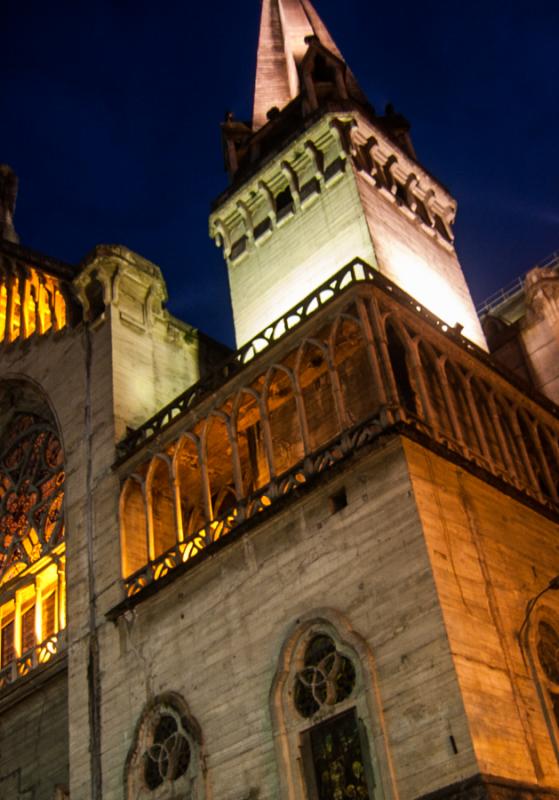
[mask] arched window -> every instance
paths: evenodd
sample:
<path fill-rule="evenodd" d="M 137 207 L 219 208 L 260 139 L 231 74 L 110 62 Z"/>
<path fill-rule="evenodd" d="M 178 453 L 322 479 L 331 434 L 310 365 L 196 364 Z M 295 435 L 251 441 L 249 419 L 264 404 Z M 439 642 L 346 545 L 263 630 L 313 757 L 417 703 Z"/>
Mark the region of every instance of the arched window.
<path fill-rule="evenodd" d="M 57 428 L 47 402 L 29 385 L 4 384 L 0 390 L 4 402 L 1 406 L 11 409 L 0 418 L 0 688 L 29 673 L 32 668 L 49 660 L 62 646 L 62 632 L 65 627 L 65 550 L 63 505 L 65 476 L 63 450 Z"/>
<path fill-rule="evenodd" d="M 356 647 L 349 641 L 342 640 L 334 626 L 325 619 L 304 623 L 285 645 L 272 692 L 272 714 L 276 731 L 277 752 L 283 763 L 280 768 L 282 796 L 290 799 L 327 800 L 334 798 L 358 798 L 370 800 L 382 797 L 381 766 L 372 743 L 379 742 L 379 749 L 383 749 L 380 725 L 370 706 L 372 680 L 369 657 L 363 649 L 363 643 L 356 638 Z M 380 757 L 385 765 L 383 751 Z"/>
<path fill-rule="evenodd" d="M 189 713 L 186 704 L 179 695 L 168 693 L 155 699 L 145 711 L 137 727 L 132 748 L 128 756 L 126 768 L 127 800 L 164 800 L 168 798 L 187 797 L 191 800 L 203 800 L 205 793 L 203 764 L 200 729 Z"/>
<path fill-rule="evenodd" d="M 535 679 L 549 732 L 559 759 L 559 619 L 553 609 L 544 602 L 531 624 L 527 643 L 529 652 L 534 670 L 533 674 Z"/>
<path fill-rule="evenodd" d="M 386 334 L 388 351 L 392 369 L 398 392 L 400 402 L 406 411 L 414 416 L 419 415 L 419 410 L 416 392 L 412 380 L 410 368 L 408 351 L 399 333 L 390 321 L 386 324 Z"/>

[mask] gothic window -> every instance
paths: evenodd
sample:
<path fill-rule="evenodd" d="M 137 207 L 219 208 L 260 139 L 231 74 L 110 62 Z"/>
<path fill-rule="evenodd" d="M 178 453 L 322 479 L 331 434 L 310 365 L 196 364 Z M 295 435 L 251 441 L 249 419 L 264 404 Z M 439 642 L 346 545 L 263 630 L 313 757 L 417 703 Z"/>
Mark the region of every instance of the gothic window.
<path fill-rule="evenodd" d="M 559 633 L 554 625 L 545 619 L 538 621 L 536 651 L 543 678 L 544 689 L 547 695 L 548 703 L 556 724 L 559 728 Z"/>
<path fill-rule="evenodd" d="M 184 702 L 178 695 L 167 694 L 153 703 L 144 714 L 137 730 L 134 744 L 127 764 L 128 800 L 163 800 L 167 798 L 187 797 L 191 800 L 202 800 L 204 796 L 204 777 L 201 767 L 200 739 L 199 728 L 189 715 Z"/>
<path fill-rule="evenodd" d="M 327 718 L 305 731 L 302 737 L 302 749 L 309 795 L 318 800 L 330 800 L 337 798 L 371 798 L 366 773 L 365 762 L 366 752 L 357 716 L 354 707 L 340 713 L 335 713 L 354 691 L 356 675 L 352 661 L 338 650 L 333 639 L 324 633 L 317 633 L 310 640 L 305 648 L 302 667 L 296 674 L 293 689 L 295 707 L 302 718 L 310 720 L 326 712 Z"/>
<path fill-rule="evenodd" d="M 64 542 L 63 498 L 64 494 L 64 462 L 60 438 L 45 403 L 35 396 L 35 392 L 26 387 L 4 385 L 1 391 L 3 407 L 11 409 L 0 418 L 0 689 L 51 658 L 62 646 L 62 632 L 65 627 Z M 29 410 L 14 411 L 19 405 Z"/>
<path fill-rule="evenodd" d="M 380 739 L 378 723 L 373 721 L 366 686 L 372 676 L 366 676 L 359 653 L 339 638 L 336 630 L 326 621 L 306 624 L 284 648 L 284 656 L 290 661 L 279 668 L 276 678 L 273 713 L 279 757 L 290 760 L 280 772 L 285 797 L 309 800 L 378 800 L 382 796 L 379 759 L 368 743 Z"/>
<path fill-rule="evenodd" d="M 24 413 L 15 415 L 5 432 L 0 445 L 0 582 L 4 583 L 29 567 L 62 542 L 64 533 L 62 507 L 64 476 L 62 450 L 58 434 L 52 425 L 37 415 Z"/>

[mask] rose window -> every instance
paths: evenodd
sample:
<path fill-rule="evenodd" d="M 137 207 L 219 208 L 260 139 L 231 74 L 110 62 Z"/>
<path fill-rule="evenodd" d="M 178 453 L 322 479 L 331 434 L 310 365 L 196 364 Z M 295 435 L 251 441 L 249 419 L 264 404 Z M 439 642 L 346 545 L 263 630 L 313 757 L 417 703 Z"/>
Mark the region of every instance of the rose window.
<path fill-rule="evenodd" d="M 33 414 L 19 414 L 12 421 L 2 443 L 2 450 L 0 454 L 0 583 L 6 582 L 33 564 L 63 541 L 64 527 L 62 508 L 64 480 L 63 453 L 57 432 L 51 424 Z"/>

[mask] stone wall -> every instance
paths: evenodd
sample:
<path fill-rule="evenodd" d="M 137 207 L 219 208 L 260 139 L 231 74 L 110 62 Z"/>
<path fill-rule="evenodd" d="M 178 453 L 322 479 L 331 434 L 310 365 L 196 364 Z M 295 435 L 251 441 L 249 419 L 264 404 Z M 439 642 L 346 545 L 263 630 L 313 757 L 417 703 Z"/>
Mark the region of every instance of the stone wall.
<path fill-rule="evenodd" d="M 539 593 L 559 571 L 558 524 L 554 522 L 421 447 L 406 441 L 405 446 L 413 489 L 424 531 L 480 771 L 485 774 L 559 788 L 559 767 L 553 743 L 555 732 L 550 716 L 547 721 L 538 687 L 538 671 L 528 645 L 533 644 L 531 637 L 521 643 L 519 637 L 528 601 Z M 539 612 L 544 606 L 557 607 L 556 595 L 552 593 L 543 598 L 535 608 L 527 630 L 533 632 Z"/>
<path fill-rule="evenodd" d="M 29 679 L 23 681 L 17 689 L 4 694 L 0 700 L 0 799 L 5 800 L 54 800 L 56 787 L 68 788 L 68 742 L 67 683 L 65 669 L 56 671 L 53 664 L 41 670 L 40 680 L 35 680 L 35 690 L 29 686 Z M 46 670 L 51 677 L 45 675 Z"/>
<path fill-rule="evenodd" d="M 276 754 L 272 709 L 276 702 L 271 690 L 284 643 L 303 619 L 323 618 L 359 637 L 371 658 L 367 695 L 370 712 L 366 721 L 377 758 L 377 779 L 387 797 L 411 798 L 477 773 L 475 761 L 422 534 L 399 440 L 395 439 L 379 452 L 370 453 L 298 498 L 211 557 L 101 629 L 103 797 L 110 800 L 122 797 L 125 766 L 135 728 L 145 706 L 163 692 L 174 691 L 183 696 L 202 731 L 209 787 L 214 799 L 278 798 L 279 773 L 286 770 Z M 328 498 L 345 486 L 348 505 L 333 514 Z M 296 769 L 292 797 L 302 797 L 300 779 Z"/>

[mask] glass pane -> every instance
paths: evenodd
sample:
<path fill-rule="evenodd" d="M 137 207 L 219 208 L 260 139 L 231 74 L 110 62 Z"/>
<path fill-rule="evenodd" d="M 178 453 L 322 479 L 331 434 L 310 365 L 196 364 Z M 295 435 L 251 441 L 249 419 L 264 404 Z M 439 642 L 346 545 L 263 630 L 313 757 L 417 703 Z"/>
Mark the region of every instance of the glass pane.
<path fill-rule="evenodd" d="M 22 650 L 21 652 L 24 653 L 30 649 L 35 645 L 35 606 L 33 605 L 27 609 L 22 613 L 21 622 Z"/>
<path fill-rule="evenodd" d="M 51 637 L 55 632 L 56 595 L 53 591 L 43 602 L 42 615 L 42 635 L 43 641 Z"/>
<path fill-rule="evenodd" d="M 15 657 L 14 634 L 14 621 L 12 620 L 2 627 L 1 636 L 1 667 L 3 668 L 13 661 Z"/>
<path fill-rule="evenodd" d="M 311 753 L 316 784 L 316 797 L 320 800 L 343 800 L 347 798 L 372 799 L 367 783 L 360 735 L 355 711 L 351 710 L 311 729 L 309 733 Z"/>

